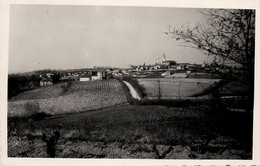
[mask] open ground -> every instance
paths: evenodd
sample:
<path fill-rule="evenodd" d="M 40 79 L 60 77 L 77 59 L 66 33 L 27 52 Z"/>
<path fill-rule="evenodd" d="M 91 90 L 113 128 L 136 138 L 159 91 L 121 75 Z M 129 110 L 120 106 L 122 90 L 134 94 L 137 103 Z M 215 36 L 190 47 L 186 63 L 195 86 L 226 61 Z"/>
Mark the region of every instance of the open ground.
<path fill-rule="evenodd" d="M 67 158 L 135 158 L 176 159 L 252 159 L 252 118 L 251 114 L 237 111 L 230 111 L 231 109 L 236 110 L 245 109 L 243 104 L 229 104 L 232 103 L 245 103 L 246 100 L 238 98 L 219 101 L 219 98 L 214 98 L 191 100 L 166 100 L 162 101 L 150 100 L 135 101 L 135 105 L 129 105 L 126 101 L 129 96 L 122 83 L 116 80 L 105 80 L 94 82 L 74 82 L 65 89 L 64 84 L 60 84 L 46 88 L 42 88 L 23 93 L 10 100 L 9 104 L 11 105 L 15 102 L 27 101 L 9 112 L 20 111 L 17 115 L 9 116 L 8 125 L 8 156 L 13 157 L 49 157 L 46 151 L 47 145 L 42 138 L 44 133 L 48 137 L 52 136 L 55 131 L 59 132 L 60 136 L 56 146 L 56 157 Z M 77 104 L 80 109 L 76 107 L 71 107 L 68 112 L 63 112 L 58 106 L 50 110 L 40 104 L 41 100 L 48 100 L 52 101 L 59 97 L 61 106 L 67 97 L 79 95 L 79 91 L 84 96 L 90 94 L 89 98 L 93 98 L 93 94 L 97 94 L 103 100 L 91 100 L 86 97 Z M 119 95 L 119 103 L 114 104 L 108 101 L 116 100 L 112 96 L 107 98 L 109 105 L 100 105 L 106 103 L 105 96 L 109 94 L 112 95 Z M 53 96 L 45 96 L 47 88 L 60 90 L 53 91 Z M 98 102 L 100 107 L 89 107 L 87 100 L 96 103 Z M 26 96 L 30 96 L 30 100 L 26 100 Z"/>

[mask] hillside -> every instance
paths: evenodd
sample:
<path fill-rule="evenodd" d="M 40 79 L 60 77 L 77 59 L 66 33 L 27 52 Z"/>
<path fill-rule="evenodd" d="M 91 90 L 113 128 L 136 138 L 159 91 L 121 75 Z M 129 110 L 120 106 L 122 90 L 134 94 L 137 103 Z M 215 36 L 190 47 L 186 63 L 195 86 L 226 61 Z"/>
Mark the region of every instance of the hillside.
<path fill-rule="evenodd" d="M 131 158 L 170 159 L 248 159 L 252 158 L 251 147 L 252 143 L 251 134 L 250 117 L 244 113 L 236 112 L 228 112 L 224 115 L 214 114 L 212 117 L 212 112 L 205 111 L 205 108 L 183 108 L 159 106 L 145 106 L 125 105 L 123 106 L 110 108 L 60 117 L 47 119 L 40 121 L 33 121 L 29 124 L 27 121 L 17 124 L 17 130 L 10 131 L 8 146 L 8 157 L 48 157 L 46 150 L 46 144 L 42 139 L 43 132 L 50 136 L 55 131 L 59 131 L 61 135 L 59 140 L 56 146 L 58 158 L 123 158 L 127 159 Z M 229 119 L 235 119 L 235 123 Z"/>
<path fill-rule="evenodd" d="M 127 102 L 121 85 L 117 80 L 99 80 L 101 81 L 85 82 L 72 82 L 70 86 L 70 84 L 59 84 L 52 86 L 47 87 L 43 87 L 33 90 L 22 93 L 12 98 L 8 103 L 8 116 L 29 116 L 33 114 L 43 112 L 47 114 L 54 115 L 64 114 L 78 112 L 93 110 L 117 105 L 123 104 Z"/>
<path fill-rule="evenodd" d="M 60 96 L 63 90 L 61 86 L 63 84 L 58 84 L 54 85 L 45 87 L 40 87 L 36 89 L 31 90 L 23 92 L 15 96 L 10 99 L 9 100 L 9 101 L 24 100 L 39 99 L 44 98 L 48 98 Z"/>

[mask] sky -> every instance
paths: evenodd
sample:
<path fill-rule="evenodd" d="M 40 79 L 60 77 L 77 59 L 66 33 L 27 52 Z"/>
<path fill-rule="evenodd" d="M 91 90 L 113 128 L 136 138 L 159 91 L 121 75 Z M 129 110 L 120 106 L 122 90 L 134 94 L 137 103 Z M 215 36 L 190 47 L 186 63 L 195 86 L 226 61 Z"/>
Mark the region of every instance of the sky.
<path fill-rule="evenodd" d="M 174 60 L 178 63 L 184 62 L 193 63 L 201 63 L 208 60 L 207 56 L 198 50 L 176 46 L 172 40 L 163 32 L 167 32 L 169 26 L 188 24 L 192 26 L 205 22 L 205 17 L 198 12 L 197 9 L 187 8 L 142 7 L 95 6 L 46 5 L 11 5 L 10 10 L 9 53 L 8 73 L 15 73 L 46 69 L 69 69 L 90 68 L 94 66 L 126 67 L 130 64 L 134 65 L 153 64 L 162 60 L 164 52 L 167 60 Z"/>

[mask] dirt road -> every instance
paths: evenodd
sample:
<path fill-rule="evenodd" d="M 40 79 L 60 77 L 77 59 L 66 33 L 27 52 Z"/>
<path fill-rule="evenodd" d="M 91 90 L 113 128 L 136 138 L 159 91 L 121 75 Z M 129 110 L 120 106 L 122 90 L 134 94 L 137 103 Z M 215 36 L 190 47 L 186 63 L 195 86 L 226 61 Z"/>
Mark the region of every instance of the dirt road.
<path fill-rule="evenodd" d="M 130 91 L 131 96 L 135 99 L 140 100 L 141 98 L 136 91 L 132 85 L 126 81 L 123 81 L 128 87 Z"/>

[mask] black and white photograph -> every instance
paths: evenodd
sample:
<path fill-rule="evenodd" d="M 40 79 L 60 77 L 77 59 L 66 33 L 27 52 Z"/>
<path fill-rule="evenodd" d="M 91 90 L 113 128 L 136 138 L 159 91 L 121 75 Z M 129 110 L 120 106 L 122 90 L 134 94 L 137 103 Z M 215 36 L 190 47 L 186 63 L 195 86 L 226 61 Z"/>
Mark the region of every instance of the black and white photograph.
<path fill-rule="evenodd" d="M 151 159 L 155 161 L 202 160 L 252 161 L 254 157 L 254 131 L 255 98 L 256 34 L 256 8 L 198 7 L 113 5 L 21 4 L 9 4 L 8 47 L 6 79 L 6 118 L 7 159 L 48 159 L 52 158 L 65 159 L 142 159 Z"/>

